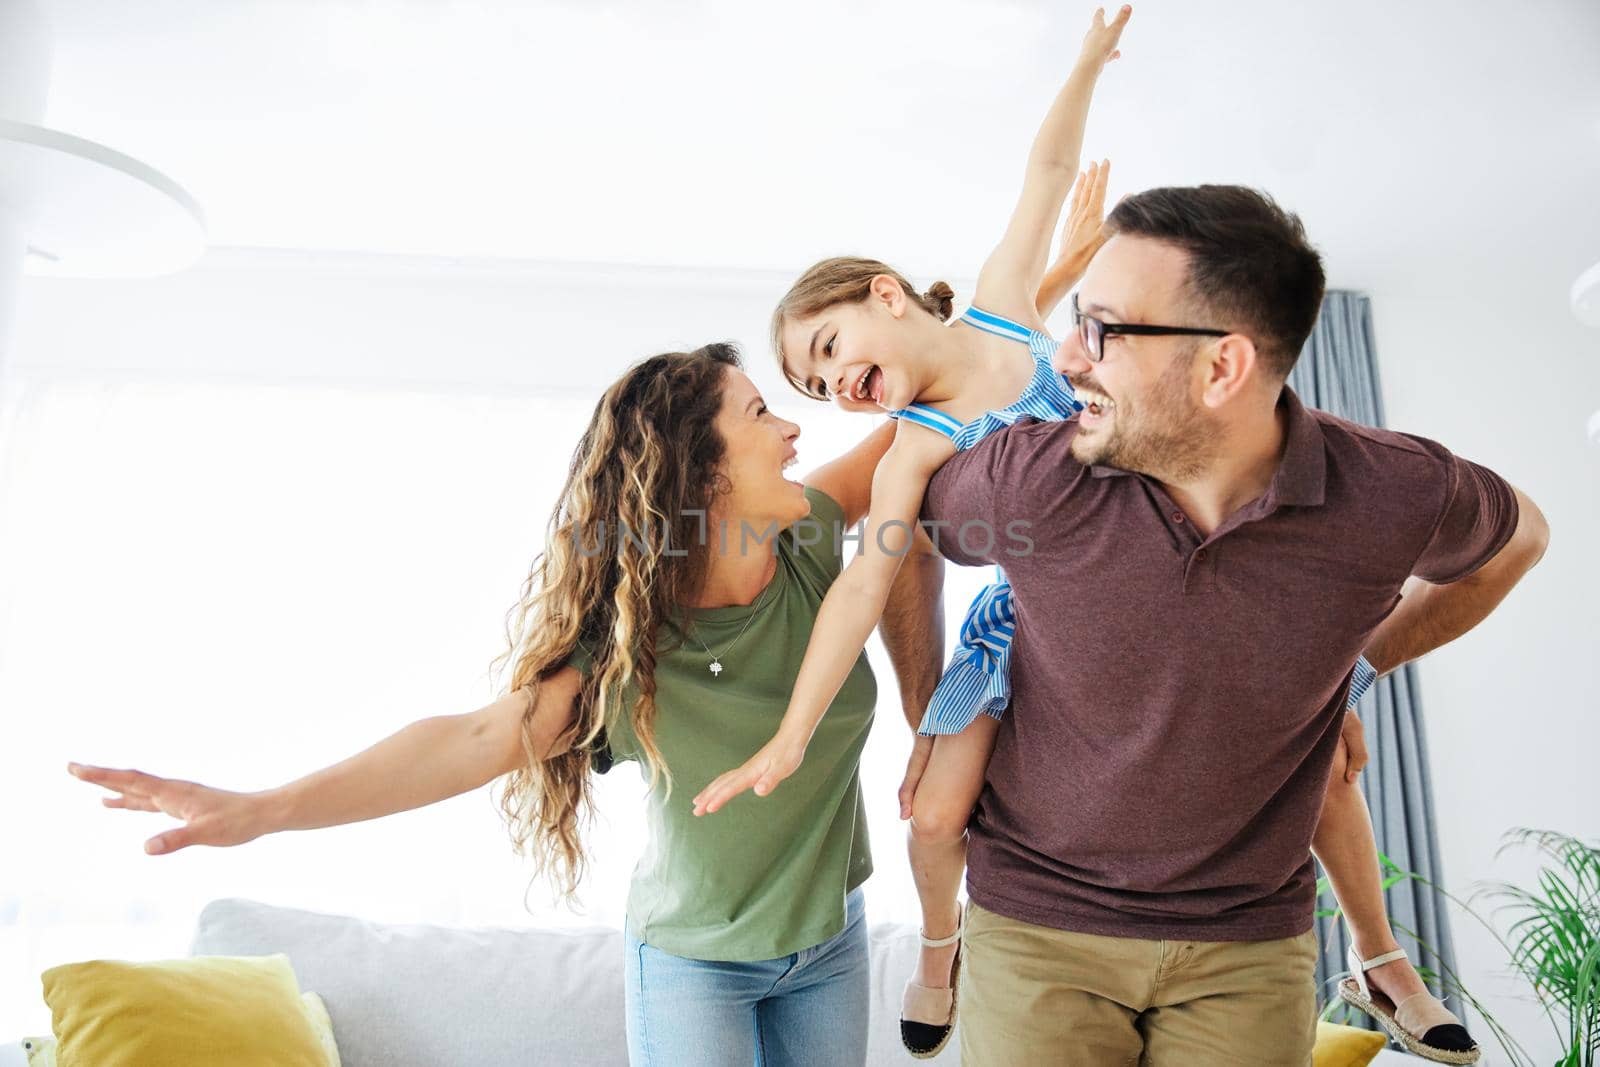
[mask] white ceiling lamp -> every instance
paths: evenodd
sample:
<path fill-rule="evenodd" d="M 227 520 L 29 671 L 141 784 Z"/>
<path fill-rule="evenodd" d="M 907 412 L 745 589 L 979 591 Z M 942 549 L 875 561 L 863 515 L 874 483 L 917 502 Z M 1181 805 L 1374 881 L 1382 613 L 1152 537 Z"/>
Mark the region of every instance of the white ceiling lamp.
<path fill-rule="evenodd" d="M 205 250 L 206 230 L 201 208 L 179 184 L 144 163 L 105 146 L 42 126 L 50 78 L 52 43 L 46 15 L 37 0 L 0 0 L 0 366 L 2 370 L 21 273 L 97 278 L 145 277 L 174 272 L 191 264 Z"/>

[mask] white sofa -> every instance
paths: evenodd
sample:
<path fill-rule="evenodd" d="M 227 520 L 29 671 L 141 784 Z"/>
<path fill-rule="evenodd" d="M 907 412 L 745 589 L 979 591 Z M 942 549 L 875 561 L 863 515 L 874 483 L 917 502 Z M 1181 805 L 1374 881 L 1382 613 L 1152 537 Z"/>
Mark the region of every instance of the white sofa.
<path fill-rule="evenodd" d="M 388 925 L 235 899 L 214 900 L 202 911 L 191 947 L 192 955 L 256 955 L 285 952 L 303 988 L 321 995 L 331 1016 L 343 1067 L 625 1067 L 621 932 L 614 930 L 463 929 L 416 925 Z M 928 1063 L 954 1065 L 961 1062 L 957 1038 L 933 1061 L 916 1061 L 900 1047 L 897 1022 L 900 991 L 916 957 L 916 930 L 903 924 L 878 924 L 871 929 L 871 995 L 868 1063 L 874 1067 Z M 25 1062 L 15 1044 L 0 1052 L 0 1067 Z M 1421 1061 L 1387 1051 L 1375 1062 L 1418 1065 Z"/>
<path fill-rule="evenodd" d="M 318 992 L 329 1010 L 343 1067 L 628 1067 L 624 1030 L 622 933 L 610 928 L 563 931 L 531 929 L 464 929 L 417 925 L 385 925 L 231 898 L 208 903 L 199 919 L 190 954 L 253 955 L 283 952 L 290 958 L 302 989 Z M 879 924 L 871 933 L 872 985 L 869 1064 L 960 1063 L 956 1041 L 933 1061 L 916 1061 L 900 1047 L 897 1023 L 900 989 L 916 958 L 916 931 L 911 927 Z"/>

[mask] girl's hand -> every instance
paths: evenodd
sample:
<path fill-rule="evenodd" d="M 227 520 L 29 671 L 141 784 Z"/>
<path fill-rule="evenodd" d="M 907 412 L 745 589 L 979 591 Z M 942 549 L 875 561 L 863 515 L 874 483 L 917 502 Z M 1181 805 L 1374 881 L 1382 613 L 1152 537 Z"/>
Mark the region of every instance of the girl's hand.
<path fill-rule="evenodd" d="M 1123 30 L 1131 17 L 1131 5 L 1124 5 L 1110 24 L 1106 24 L 1104 7 L 1097 10 L 1085 38 L 1079 60 L 1080 64 L 1094 65 L 1097 69 L 1121 55 L 1117 47 Z"/>
<path fill-rule="evenodd" d="M 250 842 L 267 831 L 260 817 L 259 795 L 222 791 L 191 782 L 160 778 L 134 770 L 119 770 L 69 763 L 67 771 L 81 780 L 110 789 L 118 795 L 102 797 L 102 803 L 109 808 L 164 813 L 184 821 L 184 825 L 146 840 L 145 853 L 159 856 L 191 845 L 232 846 Z"/>
<path fill-rule="evenodd" d="M 753 788 L 757 796 L 766 796 L 780 783 L 798 769 L 805 755 L 805 746 L 792 744 L 780 736 L 775 737 L 739 768 L 722 774 L 694 798 L 694 815 L 699 816 L 715 812 L 736 795 Z"/>
<path fill-rule="evenodd" d="M 1098 163 L 1090 163 L 1087 171 L 1080 173 L 1073 189 L 1056 269 L 1066 272 L 1075 278 L 1081 278 L 1089 262 L 1107 239 L 1104 231 L 1105 199 L 1110 167 L 1109 159 Z"/>
<path fill-rule="evenodd" d="M 1336 766 L 1342 767 L 1347 782 L 1356 782 L 1362 770 L 1370 759 L 1364 737 L 1364 727 L 1358 713 L 1353 710 L 1347 710 L 1342 726 L 1339 748 L 1336 754 Z"/>

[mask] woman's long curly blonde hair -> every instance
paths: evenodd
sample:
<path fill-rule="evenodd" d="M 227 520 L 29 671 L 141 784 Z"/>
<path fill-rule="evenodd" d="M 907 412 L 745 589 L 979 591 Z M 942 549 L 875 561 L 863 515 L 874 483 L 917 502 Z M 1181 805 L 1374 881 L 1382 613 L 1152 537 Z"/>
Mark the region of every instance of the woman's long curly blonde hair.
<path fill-rule="evenodd" d="M 716 343 L 691 352 L 656 355 L 633 365 L 601 398 L 573 456 L 567 478 L 550 521 L 544 551 L 535 558 L 518 601 L 507 614 L 508 650 L 495 659 L 496 668 L 512 663 L 506 694 L 526 687 L 532 695 L 521 724 L 526 764 L 502 778 L 500 805 L 517 853 L 532 856 L 536 878 L 546 876 L 564 897 L 572 899 L 588 865 L 583 836 L 593 817 L 592 772 L 608 726 L 627 714 L 653 782 L 672 780 L 654 741 L 655 704 L 658 628 L 698 595 L 708 569 L 709 551 L 704 532 L 712 497 L 726 481 L 720 471 L 726 448 L 715 424 L 728 371 L 741 365 L 736 346 Z M 540 684 L 562 668 L 580 643 L 593 661 L 583 681 L 562 754 L 537 760 L 533 720 Z M 621 696 L 630 686 L 637 695 L 631 708 L 623 708 Z"/>

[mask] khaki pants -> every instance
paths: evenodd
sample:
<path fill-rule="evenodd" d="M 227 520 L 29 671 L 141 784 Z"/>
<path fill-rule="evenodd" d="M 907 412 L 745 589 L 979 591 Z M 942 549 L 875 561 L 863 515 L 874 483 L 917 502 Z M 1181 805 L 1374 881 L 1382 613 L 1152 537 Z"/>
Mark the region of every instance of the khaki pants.
<path fill-rule="evenodd" d="M 1006 918 L 969 903 L 960 977 L 959 1019 L 964 1067 L 1058 1066 L 1069 1067 L 1308 1067 L 1315 1036 L 1315 932 L 1264 942 L 1199 942 L 1105 937 L 1057 930 Z"/>

